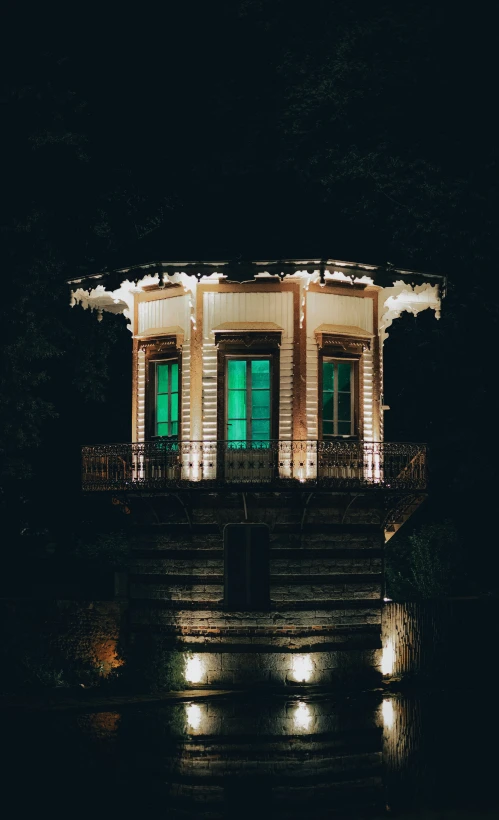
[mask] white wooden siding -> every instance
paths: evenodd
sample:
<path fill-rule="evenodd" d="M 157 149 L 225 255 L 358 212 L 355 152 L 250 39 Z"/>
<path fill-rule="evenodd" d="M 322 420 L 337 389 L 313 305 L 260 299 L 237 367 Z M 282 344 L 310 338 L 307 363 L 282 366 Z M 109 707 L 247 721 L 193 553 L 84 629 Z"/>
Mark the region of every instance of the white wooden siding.
<path fill-rule="evenodd" d="M 314 331 L 322 324 L 332 324 L 359 327 L 370 332 L 373 332 L 373 301 L 369 298 L 322 293 L 308 292 L 306 299 L 307 354 L 306 359 L 307 385 L 306 406 L 307 438 L 315 441 L 318 437 L 318 348 Z M 364 401 L 363 406 L 364 427 L 363 436 L 366 441 L 373 441 L 373 358 L 372 351 L 365 351 L 363 358 L 364 371 L 363 388 Z"/>
<path fill-rule="evenodd" d="M 217 435 L 217 358 L 212 329 L 225 322 L 273 322 L 283 328 L 280 359 L 279 439 L 288 439 L 292 437 L 293 360 L 293 293 L 258 292 L 256 293 L 204 293 L 203 301 L 203 440 L 215 440 Z"/>
<path fill-rule="evenodd" d="M 138 335 L 161 335 L 161 332 L 171 327 L 180 327 L 184 334 L 184 342 L 182 350 L 182 395 L 181 422 L 182 438 L 188 441 L 190 437 L 190 333 L 191 325 L 190 318 L 189 295 L 181 295 L 172 297 L 138 303 Z M 144 350 L 139 350 L 137 362 L 137 442 L 145 441 L 145 393 L 146 381 L 145 354 Z"/>
<path fill-rule="evenodd" d="M 307 336 L 314 338 L 316 328 L 323 324 L 336 324 L 359 327 L 370 332 L 373 332 L 373 300 L 365 297 L 343 296 L 334 294 L 307 292 L 306 308 Z"/>
<path fill-rule="evenodd" d="M 379 383 L 381 387 L 381 393 L 383 398 L 383 402 L 380 402 L 379 421 L 379 437 L 380 441 L 384 441 L 384 412 L 381 408 L 381 405 L 385 403 L 384 398 L 384 392 L 383 353 L 383 344 L 380 344 L 379 356 L 378 360 L 379 364 Z"/>
<path fill-rule="evenodd" d="M 307 334 L 306 343 L 306 412 L 307 440 L 318 440 L 318 351 L 317 342 L 315 336 L 311 337 Z"/>
<path fill-rule="evenodd" d="M 366 441 L 374 441 L 374 436 L 373 416 L 374 406 L 373 400 L 374 398 L 374 389 L 373 355 L 372 350 L 365 350 L 363 354 L 363 439 Z"/>
<path fill-rule="evenodd" d="M 149 301 L 140 302 L 138 306 L 138 327 L 137 331 L 138 335 L 143 335 L 156 333 L 160 334 L 162 330 L 175 326 L 180 326 L 184 333 L 184 340 L 190 340 L 190 318 L 189 295 L 179 295 L 179 296 Z"/>
<path fill-rule="evenodd" d="M 145 351 L 139 349 L 137 359 L 137 441 L 142 443 L 145 439 L 145 400 L 146 378 L 146 363 Z"/>
<path fill-rule="evenodd" d="M 190 377 L 191 367 L 191 345 L 189 341 L 184 341 L 182 349 L 182 357 L 181 361 L 182 365 L 181 374 L 182 393 L 181 398 L 181 436 L 183 441 L 189 441 L 191 436 L 190 415 L 190 391 L 191 381 Z"/>
<path fill-rule="evenodd" d="M 204 441 L 217 440 L 217 352 L 214 342 L 206 342 L 203 338 L 202 361 L 202 367 L 203 371 L 202 380 L 202 428 Z"/>

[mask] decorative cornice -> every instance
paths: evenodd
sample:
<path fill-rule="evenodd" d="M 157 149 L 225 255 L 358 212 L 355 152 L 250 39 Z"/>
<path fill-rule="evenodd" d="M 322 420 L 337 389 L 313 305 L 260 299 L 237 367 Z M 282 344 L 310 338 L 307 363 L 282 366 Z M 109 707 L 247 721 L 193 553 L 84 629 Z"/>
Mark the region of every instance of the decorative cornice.
<path fill-rule="evenodd" d="M 253 332 L 240 333 L 232 332 L 214 331 L 215 341 L 216 346 L 237 345 L 247 347 L 255 347 L 266 346 L 279 347 L 281 343 L 281 332 Z"/>
<path fill-rule="evenodd" d="M 170 336 L 145 340 L 139 340 L 138 344 L 139 346 L 139 350 L 150 350 L 153 352 L 161 352 L 164 350 L 181 349 L 183 344 L 183 333 Z"/>
<path fill-rule="evenodd" d="M 431 284 L 427 282 L 420 285 L 409 285 L 402 280 L 394 281 L 393 287 L 387 287 L 379 294 L 379 323 L 380 337 L 383 342 L 388 336 L 388 329 L 394 320 L 404 312 L 408 312 L 415 316 L 422 311 L 429 308 L 434 310 L 436 318 L 440 319 L 441 299 L 441 291 L 438 284 Z"/>
<path fill-rule="evenodd" d="M 341 348 L 346 351 L 358 352 L 362 353 L 365 349 L 370 349 L 370 339 L 366 338 L 346 337 L 345 335 L 335 334 L 330 334 L 320 332 L 316 333 L 316 337 L 319 349 L 329 347 Z"/>
<path fill-rule="evenodd" d="M 305 259 L 293 259 L 241 260 L 195 261 L 157 261 L 91 274 L 83 274 L 68 281 L 73 286 L 91 288 L 108 283 L 106 289 L 113 290 L 126 277 L 131 283 L 147 285 L 168 283 L 178 281 L 180 277 L 191 276 L 198 280 L 222 280 L 240 282 L 252 281 L 263 276 L 279 279 L 289 276 L 293 277 L 304 273 L 315 276 L 324 285 L 329 278 L 353 284 L 379 284 L 384 287 L 391 286 L 397 278 L 414 284 L 420 278 L 430 279 L 443 287 L 446 277 L 397 268 L 391 265 L 377 265 L 327 258 Z"/>
<path fill-rule="evenodd" d="M 259 261 L 244 263 L 233 263 L 228 261 L 207 263 L 190 262 L 174 263 L 156 263 L 71 279 L 71 305 L 81 304 L 84 309 L 95 310 L 100 320 L 103 311 L 119 314 L 123 313 L 129 322 L 129 328 L 133 332 L 132 324 L 135 296 L 152 287 L 162 288 L 174 284 L 182 285 L 188 295 L 191 313 L 190 320 L 195 330 L 197 284 L 237 283 L 246 285 L 261 281 L 298 283 L 300 288 L 300 327 L 304 324 L 306 293 L 310 285 L 345 284 L 356 286 L 373 285 L 380 287 L 379 298 L 380 334 L 383 341 L 392 321 L 405 310 L 416 314 L 429 307 L 434 309 L 438 319 L 441 300 L 445 294 L 446 277 L 398 269 L 388 266 L 382 267 L 328 259 L 310 261 L 290 260 Z"/>

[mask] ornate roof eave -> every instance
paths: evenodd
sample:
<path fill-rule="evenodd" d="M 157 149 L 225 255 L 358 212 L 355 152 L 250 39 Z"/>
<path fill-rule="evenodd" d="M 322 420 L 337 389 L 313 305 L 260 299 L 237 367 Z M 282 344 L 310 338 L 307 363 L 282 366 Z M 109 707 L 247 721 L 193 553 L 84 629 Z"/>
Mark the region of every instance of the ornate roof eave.
<path fill-rule="evenodd" d="M 78 285 L 87 288 L 94 288 L 99 284 L 104 285 L 106 290 L 116 290 L 125 279 L 138 286 L 141 280 L 154 278 L 165 283 L 177 274 L 184 274 L 199 280 L 207 278 L 232 283 L 252 282 L 256 279 L 274 277 L 281 279 L 303 273 L 317 274 L 319 281 L 324 282 L 328 277 L 351 283 L 359 282 L 378 285 L 382 287 L 393 286 L 396 281 L 401 279 L 412 286 L 420 284 L 423 280 L 438 284 L 444 297 L 446 280 L 445 276 L 387 266 L 383 267 L 363 263 L 342 261 L 328 258 L 312 260 L 268 260 L 243 262 L 226 260 L 212 261 L 184 261 L 152 262 L 73 278 L 67 281 L 72 286 Z"/>
<path fill-rule="evenodd" d="M 155 287 L 161 289 L 171 285 L 182 285 L 185 292 L 194 296 L 197 284 L 221 283 L 246 283 L 271 281 L 296 280 L 301 284 L 314 282 L 321 285 L 332 284 L 374 286 L 382 288 L 386 295 L 383 305 L 380 326 L 385 338 L 387 328 L 402 311 L 417 313 L 429 306 L 438 313 L 441 299 L 445 296 L 446 277 L 409 270 L 328 259 L 304 260 L 238 261 L 209 261 L 155 262 L 73 278 L 67 282 L 71 287 L 71 305 L 80 304 L 86 309 L 97 310 L 100 319 L 103 310 L 114 313 L 122 313 L 131 321 L 132 308 L 135 295 Z"/>

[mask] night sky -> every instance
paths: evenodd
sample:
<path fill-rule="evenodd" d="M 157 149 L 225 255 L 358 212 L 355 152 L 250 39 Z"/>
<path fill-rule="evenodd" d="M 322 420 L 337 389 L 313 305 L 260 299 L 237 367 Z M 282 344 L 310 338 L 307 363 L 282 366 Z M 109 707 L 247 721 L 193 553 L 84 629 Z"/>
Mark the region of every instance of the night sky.
<path fill-rule="evenodd" d="M 63 243 L 65 264 L 72 271 L 151 258 L 203 257 L 330 256 L 452 273 L 458 259 L 467 260 L 472 229 L 482 233 L 486 200 L 495 195 L 495 27 L 484 16 L 428 3 L 311 2 L 306 4 L 250 0 L 246 2 L 165 4 L 162 15 L 88 17 L 27 22 L 20 38 L 18 19 L 2 49 L 8 128 L 1 129 L 6 170 L 3 220 L 35 207 L 54 210 L 57 243 Z"/>
<path fill-rule="evenodd" d="M 497 30 L 488 6 L 423 3 L 310 2 L 293 4 L 278 0 L 233 1 L 162 6 L 161 13 L 143 8 L 107 14 L 84 7 L 66 17 L 36 19 L 13 5 L 6 15 L 1 57 L 4 124 L 1 133 L 3 163 L 1 213 L 4 290 L 0 309 L 5 340 L 0 405 L 6 498 L 17 495 L 21 476 L 28 496 L 47 509 L 44 487 L 67 469 L 77 485 L 79 444 L 129 438 L 130 340 L 123 323 L 107 316 L 100 327 L 91 316 L 67 309 L 67 277 L 158 259 L 337 258 L 448 274 L 449 292 L 439 324 L 429 311 L 416 319 L 406 315 L 392 327 L 386 353 L 387 440 L 428 440 L 432 449 L 432 501 L 425 514 L 431 521 L 451 516 L 472 550 L 479 550 L 490 577 L 492 513 L 496 488 L 494 420 L 499 409 L 492 380 L 499 308 L 494 287 L 498 207 L 496 109 Z"/>

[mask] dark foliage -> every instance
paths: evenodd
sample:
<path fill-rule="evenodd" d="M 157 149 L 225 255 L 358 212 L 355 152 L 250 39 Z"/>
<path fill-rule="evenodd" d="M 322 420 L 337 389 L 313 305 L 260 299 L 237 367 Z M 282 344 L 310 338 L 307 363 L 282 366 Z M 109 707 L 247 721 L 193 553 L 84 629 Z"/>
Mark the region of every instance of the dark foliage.
<path fill-rule="evenodd" d="M 117 668 L 106 684 L 117 691 L 153 693 L 185 689 L 185 654 L 173 645 L 170 639 L 166 639 L 160 635 L 150 635 L 145 634 L 135 637 L 134 643 L 120 647 L 120 656 L 123 660 L 123 665 Z"/>
<path fill-rule="evenodd" d="M 451 521 L 445 520 L 440 523 L 425 524 L 408 535 L 391 540 L 386 549 L 385 564 L 387 591 L 389 597 L 396 600 L 426 599 L 444 597 L 461 592 L 465 576 L 463 564 L 463 553 L 460 535 Z"/>
<path fill-rule="evenodd" d="M 78 447 L 83 442 L 129 439 L 130 338 L 123 321 L 105 315 L 102 324 L 80 310 L 69 311 L 66 277 L 155 258 L 328 256 L 448 273 L 449 292 L 439 324 L 428 314 L 405 316 L 392 326 L 386 348 L 387 439 L 428 440 L 432 456 L 432 503 L 424 514 L 434 525 L 451 516 L 463 542 L 465 555 L 482 568 L 485 587 L 498 575 L 497 551 L 490 548 L 496 490 L 493 429 L 487 424 L 499 411 L 490 360 L 498 328 L 498 304 L 493 278 L 498 207 L 497 142 L 493 125 L 497 29 L 485 8 L 478 15 L 425 3 L 314 1 L 292 9 L 285 0 L 244 0 L 175 8 L 164 20 L 145 17 L 131 28 L 113 18 L 66 36 L 59 23 L 38 25 L 33 43 L 23 21 L 23 48 L 14 35 L 2 51 L 2 96 L 7 126 L 2 129 L 3 191 L 0 220 L 3 244 L 0 316 L 4 343 L 0 373 L 0 446 L 4 541 L 10 553 L 23 555 L 28 535 L 31 550 L 63 554 L 78 526 Z"/>

